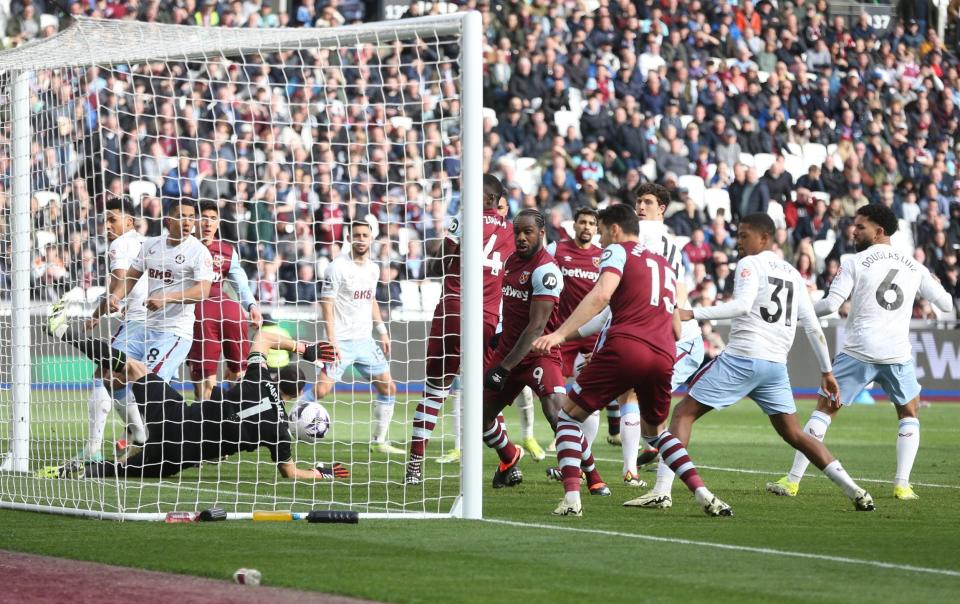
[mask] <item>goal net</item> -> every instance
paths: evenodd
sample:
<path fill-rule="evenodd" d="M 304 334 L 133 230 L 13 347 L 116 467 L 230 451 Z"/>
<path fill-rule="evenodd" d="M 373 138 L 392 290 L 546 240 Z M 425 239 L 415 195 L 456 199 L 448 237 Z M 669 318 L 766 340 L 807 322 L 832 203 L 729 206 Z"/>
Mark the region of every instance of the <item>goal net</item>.
<path fill-rule="evenodd" d="M 433 463 L 457 445 L 452 396 L 432 436 L 420 484 L 405 484 L 406 453 L 417 404 L 422 397 L 427 341 L 446 263 L 438 256 L 444 232 L 457 212 L 480 216 L 480 35 L 478 15 L 470 13 L 328 29 L 218 29 L 84 19 L 52 38 L 0 54 L 0 282 L 0 456 L 0 507 L 121 519 L 160 520 L 170 513 L 220 508 L 239 519 L 258 511 L 352 510 L 375 517 L 479 517 L 480 308 L 465 298 L 463 306 L 463 351 L 464 382 L 463 463 Z M 320 479 L 282 476 L 268 446 L 207 460 L 164 475 L 103 477 L 111 461 L 136 454 L 136 423 L 123 404 L 143 412 L 122 384 L 96 378 L 96 366 L 75 346 L 82 337 L 133 339 L 129 307 L 88 324 L 119 261 L 115 237 L 155 237 L 169 247 L 169 216 L 184 200 L 196 208 L 198 229 L 212 203 L 219 215 L 219 229 L 209 249 L 214 286 L 225 300 L 196 323 L 192 337 L 148 311 L 141 360 L 167 380 L 188 419 L 173 427 L 176 413 L 165 410 L 162 424 L 147 424 L 148 440 L 185 452 L 193 433 L 186 424 L 203 420 L 196 380 L 208 377 L 225 388 L 255 330 L 246 308 L 252 295 L 271 330 L 308 343 L 325 338 L 320 299 L 335 258 L 351 251 L 350 221 L 366 222 L 371 233 L 370 266 L 379 279 L 373 292 L 388 332 L 389 348 L 381 345 L 377 328 L 340 347 L 343 355 L 373 341 L 377 348 L 345 371 L 329 393 L 317 392 L 318 368 L 291 353 L 267 356 L 274 373 L 289 361 L 305 372 L 307 388 L 297 401 L 317 400 L 330 415 L 329 430 L 316 442 L 292 439 L 292 459 L 302 471 L 342 464 L 350 474 Z M 372 387 L 364 361 L 381 350 L 396 388 L 395 402 Z M 161 260 L 186 279 L 203 274 L 202 253 L 179 247 Z M 108 236 L 107 205 L 119 197 L 133 207 L 135 236 L 120 226 Z M 46 334 L 51 308 L 65 298 L 71 330 L 62 341 Z M 462 256 L 464 292 L 480 291 L 479 254 Z M 467 221 L 461 249 L 480 248 L 479 221 Z M 160 372 L 159 360 L 188 360 Z M 378 438 L 398 450 L 370 446 Z M 153 267 L 144 245 L 142 265 Z M 212 433 L 205 422 L 202 441 Z"/>

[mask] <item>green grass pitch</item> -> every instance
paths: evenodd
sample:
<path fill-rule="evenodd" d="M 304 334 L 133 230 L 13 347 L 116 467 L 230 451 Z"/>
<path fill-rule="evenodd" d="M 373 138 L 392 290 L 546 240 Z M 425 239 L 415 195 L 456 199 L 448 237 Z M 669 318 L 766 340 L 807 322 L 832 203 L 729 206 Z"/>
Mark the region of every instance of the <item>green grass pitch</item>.
<path fill-rule="evenodd" d="M 500 522 L 364 520 L 358 526 L 239 522 L 195 524 L 118 523 L 0 510 L 1 548 L 227 579 L 237 567 L 261 569 L 265 584 L 329 592 L 393 602 L 457 602 L 690 601 L 869 601 L 874 600 L 950 601 L 960 589 L 960 530 L 956 503 L 960 490 L 956 442 L 960 433 L 960 405 L 940 404 L 921 410 L 922 446 L 913 474 L 919 501 L 901 502 L 891 497 L 897 418 L 887 403 L 844 410 L 829 431 L 826 442 L 854 477 L 873 494 L 879 510 L 872 514 L 858 513 L 834 486 L 818 473 L 808 473 L 798 497 L 784 500 L 764 493 L 764 483 L 784 473 L 793 457 L 756 406 L 746 400 L 728 411 L 708 415 L 696 426 L 690 452 L 711 489 L 734 507 L 734 519 L 704 517 L 680 482 L 674 488 L 674 508 L 666 511 L 626 509 L 620 504 L 639 492 L 619 485 L 620 451 L 599 439 L 593 450 L 613 492 L 612 498 L 584 497 L 584 518 L 554 518 L 550 513 L 562 495 L 560 486 L 544 477 L 546 462 L 523 461 L 524 483 L 516 488 L 494 491 L 488 487 L 495 457 L 487 451 L 485 461 L 484 517 Z M 309 499 L 362 509 L 447 510 L 456 488 L 456 468 L 416 493 L 402 489 L 403 459 L 369 463 L 361 433 L 367 429 L 368 405 L 334 405 L 336 445 L 297 449 L 300 460 L 353 458 L 356 483 L 373 473 L 380 485 L 257 486 L 257 475 L 275 479 L 269 464 L 226 463 L 184 473 L 180 492 L 153 484 L 122 490 L 99 486 L 103 499 L 160 499 L 187 507 L 213 501 L 263 509 L 305 506 Z M 75 419 L 76 429 L 61 437 L 69 449 L 82 434 L 84 393 L 56 412 Z M 65 504 L 84 493 L 75 481 L 41 481 L 24 478 L 36 489 L 55 488 Z M 398 403 L 396 419 L 412 417 L 414 398 Z M 398 421 L 391 436 L 402 442 L 410 428 Z M 546 444 L 549 427 L 539 418 L 538 437 Z M 435 455 L 451 443 L 433 442 L 428 454 Z M 810 414 L 811 403 L 803 402 L 800 411 L 801 422 Z M 511 409 L 506 419 L 515 431 L 518 424 Z M 429 463 L 426 473 L 436 475 L 439 466 Z"/>

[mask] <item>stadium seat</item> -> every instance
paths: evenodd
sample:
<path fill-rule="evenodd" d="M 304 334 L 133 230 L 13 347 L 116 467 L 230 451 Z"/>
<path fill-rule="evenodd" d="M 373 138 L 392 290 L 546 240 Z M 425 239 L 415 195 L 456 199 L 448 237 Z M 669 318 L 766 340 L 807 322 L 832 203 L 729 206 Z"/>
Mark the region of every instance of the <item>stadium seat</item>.
<path fill-rule="evenodd" d="M 415 312 L 423 310 L 420 287 L 417 282 L 406 280 L 400 280 L 401 296 L 400 296 L 402 307 L 405 312 Z"/>
<path fill-rule="evenodd" d="M 801 155 L 787 154 L 784 157 L 786 170 L 793 178 L 794 182 L 807 172 L 807 167 Z"/>
<path fill-rule="evenodd" d="M 656 182 L 657 178 L 657 172 L 656 163 L 654 159 L 650 159 L 640 167 L 640 171 L 649 182 Z"/>
<path fill-rule="evenodd" d="M 748 153 L 741 153 L 739 161 L 746 166 L 751 167 L 755 165 L 755 160 L 753 155 Z"/>
<path fill-rule="evenodd" d="M 769 201 L 767 213 L 771 217 L 778 228 L 786 228 L 786 224 L 783 205 L 775 201 Z"/>
<path fill-rule="evenodd" d="M 47 247 L 57 241 L 57 235 L 52 232 L 44 230 L 37 230 L 34 234 L 37 249 L 40 254 L 44 255 Z"/>
<path fill-rule="evenodd" d="M 718 168 L 716 163 L 709 163 L 707 166 L 707 181 L 710 181 L 716 174 Z"/>
<path fill-rule="evenodd" d="M 581 90 L 577 88 L 571 87 L 567 89 L 570 107 L 570 110 L 579 117 L 582 115 L 583 108 L 586 102 L 583 98 Z"/>
<path fill-rule="evenodd" d="M 689 243 L 691 237 L 685 236 L 674 236 L 673 238 L 678 250 L 682 252 L 683 248 Z"/>
<path fill-rule="evenodd" d="M 827 156 L 827 147 L 818 143 L 808 143 L 802 146 L 802 155 L 805 163 L 808 167 L 811 165 L 822 165 Z"/>
<path fill-rule="evenodd" d="M 731 211 L 730 200 L 728 191 L 721 189 L 707 189 L 704 195 L 707 214 L 710 219 L 714 218 L 719 210 L 724 210 L 724 215 L 728 220 L 731 216 Z"/>
<path fill-rule="evenodd" d="M 811 192 L 811 197 L 816 200 L 821 200 L 828 204 L 830 203 L 830 197 L 829 193 L 820 191 Z"/>
<path fill-rule="evenodd" d="M 542 174 L 542 170 L 537 164 L 537 159 L 530 157 L 521 157 L 516 160 L 515 167 L 515 179 L 520 186 L 525 195 L 535 195 L 541 182 Z"/>
<path fill-rule="evenodd" d="M 564 220 L 559 224 L 564 233 L 571 239 L 573 239 L 575 235 L 573 227 L 574 227 L 574 220 Z"/>
<path fill-rule="evenodd" d="M 769 78 L 770 74 L 769 72 L 763 71 L 758 71 L 757 74 L 758 81 L 762 84 L 765 84 Z"/>
<path fill-rule="evenodd" d="M 144 196 L 153 197 L 157 195 L 157 185 L 151 181 L 138 180 L 131 182 L 128 189 L 128 193 L 134 206 L 139 207 Z"/>
<path fill-rule="evenodd" d="M 580 136 L 579 116 L 580 115 L 568 110 L 559 110 L 554 115 L 554 122 L 558 132 L 562 136 L 566 134 L 568 128 L 572 126 L 575 130 L 578 137 Z"/>
<path fill-rule="evenodd" d="M 754 164 L 758 176 L 763 176 L 766 172 L 776 161 L 776 156 L 769 153 L 759 153 L 754 155 Z"/>
<path fill-rule="evenodd" d="M 431 280 L 426 280 L 421 285 L 422 309 L 428 315 L 428 319 L 432 314 L 436 306 L 439 302 L 442 294 L 442 285 L 439 281 Z"/>
<path fill-rule="evenodd" d="M 492 125 L 494 128 L 498 126 L 499 122 L 496 112 L 493 108 L 484 107 L 482 111 L 482 115 L 485 121 L 488 119 L 492 120 Z"/>
<path fill-rule="evenodd" d="M 395 116 L 390 119 L 391 126 L 396 129 L 410 130 L 413 126 L 413 122 L 412 118 L 404 116 Z"/>
<path fill-rule="evenodd" d="M 802 149 L 800 145 L 796 143 L 788 142 L 786 144 L 786 153 L 798 156 L 802 156 Z M 787 123 L 788 128 L 792 128 L 795 124 L 797 120 L 789 119 Z"/>
<path fill-rule="evenodd" d="M 681 115 L 680 117 L 680 121 L 683 128 L 685 130 L 689 124 L 693 121 L 694 117 L 691 115 Z"/>
<path fill-rule="evenodd" d="M 891 245 L 896 249 L 907 255 L 912 256 L 915 248 L 912 230 L 910 223 L 906 220 L 900 219 L 898 222 L 898 229 L 891 237 Z"/>
<path fill-rule="evenodd" d="M 703 210 L 705 202 L 704 199 L 704 193 L 706 189 L 704 181 L 700 176 L 694 175 L 684 175 L 679 177 L 678 182 L 678 187 L 687 189 L 689 195 L 697 205 L 698 209 Z"/>
<path fill-rule="evenodd" d="M 51 191 L 38 191 L 33 194 L 33 197 L 37 200 L 39 209 L 45 209 L 53 202 L 59 203 L 61 198 L 58 193 Z"/>
<path fill-rule="evenodd" d="M 834 246 L 834 242 L 829 240 L 823 239 L 825 240 L 816 240 L 812 243 L 815 257 L 815 261 L 818 273 L 823 271 L 825 264 L 825 260 Z"/>

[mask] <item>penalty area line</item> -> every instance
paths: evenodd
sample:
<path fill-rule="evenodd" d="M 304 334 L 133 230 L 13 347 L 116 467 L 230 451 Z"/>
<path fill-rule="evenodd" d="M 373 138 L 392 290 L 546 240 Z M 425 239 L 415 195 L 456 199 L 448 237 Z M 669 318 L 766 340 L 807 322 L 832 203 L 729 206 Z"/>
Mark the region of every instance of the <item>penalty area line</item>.
<path fill-rule="evenodd" d="M 960 578 L 960 571 L 936 568 L 922 567 L 824 554 L 818 554 L 768 548 L 727 544 L 670 537 L 665 537 L 599 529 L 593 529 L 505 520 L 484 518 L 482 522 L 509 526 L 571 532 L 609 537 L 617 537 L 645 541 L 702 547 L 757 554 L 787 557 L 871 567 L 883 569 Z"/>
<path fill-rule="evenodd" d="M 695 464 L 697 468 L 708 470 L 735 473 L 774 476 L 782 476 L 786 474 L 783 471 L 779 472 L 775 472 L 764 470 L 756 470 Z M 911 481 L 911 485 L 930 488 L 955 489 L 960 489 L 960 485 L 953 485 L 932 483 L 916 482 Z M 854 481 L 868 483 L 893 485 L 894 481 L 889 480 L 854 477 Z M 603 458 L 595 457 L 595 461 L 618 463 L 623 463 L 622 459 Z M 810 477 L 828 479 L 821 473 L 815 474 L 806 474 L 805 478 Z"/>

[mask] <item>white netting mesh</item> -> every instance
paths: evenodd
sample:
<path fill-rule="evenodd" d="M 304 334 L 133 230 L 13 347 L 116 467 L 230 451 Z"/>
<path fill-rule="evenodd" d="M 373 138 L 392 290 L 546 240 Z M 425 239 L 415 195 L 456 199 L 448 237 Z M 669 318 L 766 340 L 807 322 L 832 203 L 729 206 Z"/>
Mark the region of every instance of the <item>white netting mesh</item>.
<path fill-rule="evenodd" d="M 225 245 L 212 251 L 215 268 L 235 249 L 241 284 L 223 289 L 230 306 L 248 285 L 262 311 L 294 337 L 311 341 L 322 336 L 319 305 L 320 280 L 345 245 L 349 220 L 367 221 L 373 230 L 372 259 L 381 277 L 375 292 L 391 335 L 390 366 L 399 391 L 387 438 L 404 448 L 422 383 L 428 325 L 441 291 L 436 255 L 449 218 L 458 209 L 460 174 L 459 19 L 430 19 L 373 27 L 320 30 L 211 30 L 141 23 L 83 20 L 50 41 L 0 54 L 2 81 L 0 164 L 8 168 L 12 156 L 10 102 L 13 70 L 33 69 L 30 85 L 32 232 L 32 381 L 30 474 L 0 474 L 0 499 L 10 502 L 111 512 L 161 512 L 223 507 L 232 512 L 342 507 L 366 511 L 448 512 L 459 491 L 459 466 L 430 465 L 422 485 L 404 486 L 404 454 L 371 453 L 369 442 L 377 431 L 371 387 L 364 377 L 352 372 L 322 401 L 332 416 L 332 429 L 319 444 L 294 443 L 294 458 L 302 469 L 338 461 L 349 466 L 352 477 L 334 482 L 282 479 L 265 448 L 213 461 L 162 479 L 39 479 L 32 472 L 93 454 L 113 458 L 113 442 L 130 437 L 120 416 L 110 410 L 102 447 L 90 446 L 87 410 L 94 367 L 68 342 L 56 342 L 42 333 L 50 303 L 67 294 L 74 326 L 81 326 L 107 285 L 109 242 L 105 236 L 105 206 L 112 197 L 127 196 L 135 206 L 137 232 L 144 237 L 167 236 L 162 216 L 181 199 L 218 204 L 221 220 L 218 237 Z M 4 287 L 4 309 L 9 309 L 11 187 L 6 175 L 0 193 L 3 209 L 0 285 Z M 8 388 L 0 393 L 0 449 L 7 452 L 13 398 Z M 432 436 L 431 456 L 453 446 L 452 427 L 441 422 Z M 0 382 L 9 387 L 13 346 L 6 340 L 0 350 Z M 171 381 L 189 401 L 194 393 L 187 365 Z M 121 325 L 116 317 L 104 319 L 92 333 L 108 339 Z M 148 340 L 144 355 L 165 356 L 171 347 Z M 218 379 L 230 367 L 215 362 Z M 313 366 L 304 366 L 312 383 Z"/>

